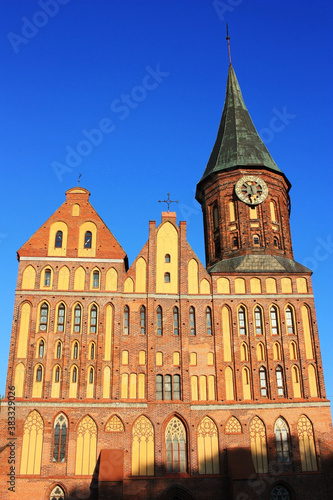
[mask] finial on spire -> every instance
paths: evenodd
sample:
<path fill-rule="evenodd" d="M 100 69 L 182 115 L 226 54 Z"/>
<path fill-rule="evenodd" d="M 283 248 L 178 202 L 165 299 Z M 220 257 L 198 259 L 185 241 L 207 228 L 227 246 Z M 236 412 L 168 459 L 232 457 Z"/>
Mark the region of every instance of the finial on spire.
<path fill-rule="evenodd" d="M 171 203 L 178 203 L 178 200 L 176 200 L 174 201 L 169 198 L 170 193 L 167 193 L 168 198 L 166 199 L 168 200 L 158 200 L 159 203 L 166 203 L 168 206 L 168 213 L 169 211 L 169 207 Z"/>
<path fill-rule="evenodd" d="M 80 184 L 80 179 L 82 175 L 82 173 L 80 173 L 78 177 L 78 187 Z"/>
<path fill-rule="evenodd" d="M 226 27 L 227 33 L 226 39 L 228 44 L 229 62 L 230 66 L 232 63 L 231 64 L 231 59 L 230 42 L 230 38 L 228 28 L 228 23 L 226 23 Z"/>

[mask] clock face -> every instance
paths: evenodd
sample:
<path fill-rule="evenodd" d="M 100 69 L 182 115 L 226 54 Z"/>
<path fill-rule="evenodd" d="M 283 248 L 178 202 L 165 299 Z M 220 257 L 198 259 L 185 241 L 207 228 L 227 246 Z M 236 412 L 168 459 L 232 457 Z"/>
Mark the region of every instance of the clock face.
<path fill-rule="evenodd" d="M 261 203 L 266 199 L 268 192 L 268 188 L 266 184 L 263 180 L 258 177 L 254 176 L 247 175 L 239 179 L 235 186 L 235 191 L 239 199 L 244 202 L 250 205 L 257 205 Z"/>

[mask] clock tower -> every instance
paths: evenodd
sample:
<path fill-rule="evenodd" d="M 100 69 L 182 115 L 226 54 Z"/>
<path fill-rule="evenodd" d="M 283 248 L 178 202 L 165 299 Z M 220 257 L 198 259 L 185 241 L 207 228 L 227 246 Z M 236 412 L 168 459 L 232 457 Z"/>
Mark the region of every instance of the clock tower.
<path fill-rule="evenodd" d="M 264 268 L 273 267 L 276 261 L 285 268 L 290 267 L 293 256 L 289 222 L 290 207 L 289 196 L 290 183 L 282 171 L 278 168 L 256 130 L 244 102 L 240 88 L 233 68 L 230 63 L 227 84 L 225 102 L 217 137 L 205 171 L 197 186 L 196 198 L 202 206 L 204 221 L 206 260 L 207 268 L 213 272 L 220 272 L 224 270 L 223 260 L 246 258 L 258 262 L 257 256 L 263 256 L 260 260 Z"/>

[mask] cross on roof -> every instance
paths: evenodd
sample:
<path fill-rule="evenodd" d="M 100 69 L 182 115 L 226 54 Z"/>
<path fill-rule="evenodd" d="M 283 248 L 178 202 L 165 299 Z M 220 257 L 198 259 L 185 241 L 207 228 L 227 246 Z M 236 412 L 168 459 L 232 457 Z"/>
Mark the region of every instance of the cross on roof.
<path fill-rule="evenodd" d="M 168 213 L 169 211 L 169 207 L 171 203 L 178 203 L 178 200 L 171 200 L 169 196 L 170 196 L 170 193 L 167 193 L 168 198 L 166 199 L 168 200 L 158 200 L 159 203 L 166 203 L 168 206 Z"/>

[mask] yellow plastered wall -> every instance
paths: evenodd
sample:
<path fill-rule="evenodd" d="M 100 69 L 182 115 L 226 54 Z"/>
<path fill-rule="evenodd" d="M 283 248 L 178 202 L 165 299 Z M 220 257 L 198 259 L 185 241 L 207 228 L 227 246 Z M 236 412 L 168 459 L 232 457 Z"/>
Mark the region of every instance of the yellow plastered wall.
<path fill-rule="evenodd" d="M 58 399 L 60 395 L 60 386 L 61 374 L 61 370 L 60 373 L 59 380 L 60 381 L 56 382 L 56 371 L 59 366 L 60 369 L 59 365 L 57 365 L 53 368 L 52 377 L 52 381 L 51 398 L 56 398 Z"/>
<path fill-rule="evenodd" d="M 92 382 L 90 382 L 90 378 L 91 366 L 89 366 L 87 370 L 87 384 L 86 397 L 89 398 L 93 398 L 94 396 L 94 386 L 95 372 L 93 369 L 93 375 Z"/>
<path fill-rule="evenodd" d="M 200 401 L 205 400 L 207 400 L 207 380 L 205 375 L 200 375 L 199 378 L 199 399 Z"/>
<path fill-rule="evenodd" d="M 125 280 L 124 285 L 124 292 L 127 293 L 132 293 L 134 290 L 134 285 L 133 280 L 129 277 Z"/>
<path fill-rule="evenodd" d="M 242 278 L 236 278 L 235 281 L 235 293 L 240 294 L 245 294 L 245 280 Z"/>
<path fill-rule="evenodd" d="M 248 361 L 248 348 L 246 343 L 242 343 L 241 346 L 240 353 L 241 351 L 241 361 Z"/>
<path fill-rule="evenodd" d="M 85 222 L 80 226 L 79 233 L 79 238 L 78 257 L 96 257 L 97 235 L 97 229 L 96 225 L 92 222 Z M 92 233 L 92 237 L 91 248 L 84 248 L 85 235 L 88 230 Z"/>
<path fill-rule="evenodd" d="M 273 359 L 276 360 L 281 360 L 281 347 L 279 343 L 277 342 L 276 341 L 273 345 Z"/>
<path fill-rule="evenodd" d="M 200 294 L 204 294 L 206 295 L 210 294 L 210 284 L 208 280 L 206 279 L 202 279 L 200 283 Z"/>
<path fill-rule="evenodd" d="M 274 222 L 276 222 L 276 220 L 275 207 L 273 202 L 270 202 L 270 208 L 271 220 Z"/>
<path fill-rule="evenodd" d="M 122 353 L 122 365 L 128 365 L 129 358 L 128 353 L 128 351 L 127 350 L 123 350 Z"/>
<path fill-rule="evenodd" d="M 198 399 L 198 377 L 196 376 L 191 376 L 191 399 L 195 401 L 199 400 Z"/>
<path fill-rule="evenodd" d="M 191 294 L 198 294 L 198 264 L 196 260 L 195 259 L 191 259 L 188 264 L 188 293 Z"/>
<path fill-rule="evenodd" d="M 138 375 L 138 398 L 140 399 L 144 399 L 145 397 L 145 374 L 142 373 Z"/>
<path fill-rule="evenodd" d="M 222 309 L 222 323 L 223 341 L 224 361 L 227 361 L 225 362 L 231 361 L 231 340 L 230 323 L 229 310 L 225 305 Z"/>
<path fill-rule="evenodd" d="M 128 374 L 122 374 L 121 379 L 121 398 L 127 399 L 128 397 Z"/>
<path fill-rule="evenodd" d="M 145 365 L 146 354 L 145 351 L 141 350 L 140 352 L 139 350 L 139 365 Z"/>
<path fill-rule="evenodd" d="M 305 278 L 297 278 L 296 280 L 297 288 L 297 292 L 300 293 L 308 293 L 307 284 L 307 282 Z"/>
<path fill-rule="evenodd" d="M 293 396 L 296 398 L 300 398 L 301 396 L 301 392 L 300 379 L 299 370 L 297 366 L 293 366 L 292 369 L 292 380 L 293 392 Z"/>
<path fill-rule="evenodd" d="M 26 475 L 27 474 L 31 474 L 39 475 L 41 470 L 41 464 L 43 440 L 43 421 L 39 413 L 34 409 L 28 416 L 25 422 L 24 427 L 22 447 L 21 460 L 20 474 Z"/>
<path fill-rule="evenodd" d="M 156 352 L 156 366 L 162 366 L 163 364 L 163 353 L 161 352 Z"/>
<path fill-rule="evenodd" d="M 132 435 L 132 476 L 154 476 L 154 429 L 149 419 L 144 416 L 140 416 L 133 426 Z"/>
<path fill-rule="evenodd" d="M 258 206 L 252 206 L 254 207 L 249 207 L 250 215 L 250 219 L 256 219 L 258 218 L 257 207 Z"/>
<path fill-rule="evenodd" d="M 68 228 L 66 223 L 58 221 L 51 224 L 49 233 L 48 256 L 59 256 L 64 257 L 65 255 L 66 257 Z M 62 231 L 63 235 L 62 240 L 62 248 L 55 248 L 55 240 L 57 231 Z"/>
<path fill-rule="evenodd" d="M 74 290 L 82 291 L 85 287 L 85 274 L 86 274 L 84 269 L 81 265 L 80 267 L 76 269 L 74 276 Z"/>
<path fill-rule="evenodd" d="M 197 433 L 198 437 L 198 452 L 199 470 L 199 474 L 219 474 L 219 455 L 218 436 L 216 424 L 208 417 L 206 415 L 199 424 Z"/>
<path fill-rule="evenodd" d="M 180 353 L 178 352 L 174 352 L 173 355 L 173 365 L 177 365 L 176 366 L 180 365 Z"/>
<path fill-rule="evenodd" d="M 15 369 L 15 383 L 14 381 L 15 389 L 15 396 L 18 397 L 23 397 L 24 381 L 25 369 L 25 365 L 24 367 L 23 363 L 18 363 L 18 364 Z"/>
<path fill-rule="evenodd" d="M 105 338 L 104 343 L 105 341 L 104 354 L 104 360 L 108 360 L 107 361 L 111 360 L 112 338 L 112 320 L 113 310 L 111 305 L 109 303 L 106 308 L 105 330 Z"/>
<path fill-rule="evenodd" d="M 313 433 L 313 428 L 311 423 L 308 418 L 303 414 L 299 421 L 297 426 L 299 441 L 299 446 L 301 458 L 301 463 L 302 471 L 316 471 L 317 469 L 316 453 L 315 448 Z"/>
<path fill-rule="evenodd" d="M 260 342 L 257 346 L 257 357 L 258 361 L 264 361 L 265 359 L 265 354 L 264 345 Z"/>
<path fill-rule="evenodd" d="M 63 266 L 60 270 L 59 272 L 58 279 L 58 290 L 68 290 L 69 288 L 69 282 L 70 272 L 67 266 Z"/>
<path fill-rule="evenodd" d="M 190 355 L 190 365 L 192 366 L 196 366 L 197 364 L 197 353 L 193 352 L 191 352 Z"/>
<path fill-rule="evenodd" d="M 257 473 L 267 473 L 268 471 L 267 449 L 266 440 L 266 434 L 265 427 L 263 423 L 258 417 L 254 417 L 251 423 L 250 428 L 251 450 L 252 459 L 254 464 L 255 469 Z"/>
<path fill-rule="evenodd" d="M 27 358 L 27 346 L 30 320 L 31 306 L 27 303 L 22 304 L 20 322 L 18 341 L 17 356 L 19 358 Z"/>
<path fill-rule="evenodd" d="M 75 474 L 78 475 L 92 475 L 96 466 L 97 444 L 97 428 L 95 423 L 91 417 L 87 415 L 83 419 L 78 426 L 77 435 L 76 457 Z"/>
<path fill-rule="evenodd" d="M 40 284 L 40 289 L 45 290 L 43 289 L 48 290 L 52 289 L 53 283 L 53 279 L 54 275 L 53 270 L 50 266 L 46 266 L 42 271 L 41 273 Z M 50 273 L 50 285 L 48 286 L 45 285 L 45 275 L 46 271 L 49 271 Z"/>
<path fill-rule="evenodd" d="M 22 289 L 34 289 L 35 287 L 36 272 L 32 265 L 28 265 L 24 270 L 22 280 Z"/>
<path fill-rule="evenodd" d="M 229 204 L 229 216 L 230 222 L 234 222 L 235 220 L 235 207 L 234 202 L 230 201 Z"/>
<path fill-rule="evenodd" d="M 214 375 L 209 375 L 208 378 L 208 400 L 215 400 L 215 379 Z"/>
<path fill-rule="evenodd" d="M 292 283 L 290 278 L 282 278 L 281 281 L 281 285 L 282 293 L 292 293 Z"/>
<path fill-rule="evenodd" d="M 207 353 L 207 365 L 211 366 L 214 365 L 214 354 L 212 352 L 208 352 L 210 353 Z"/>
<path fill-rule="evenodd" d="M 104 368 L 103 375 L 103 398 L 110 398 L 111 377 L 111 370 L 109 366 L 107 366 Z"/>
<path fill-rule="evenodd" d="M 227 367 L 225 371 L 225 384 L 226 396 L 226 400 L 234 400 L 234 391 L 233 376 L 233 372 L 231 368 L 229 367 Z"/>
<path fill-rule="evenodd" d="M 129 379 L 129 398 L 132 399 L 136 399 L 137 391 L 137 376 L 135 373 L 131 373 Z"/>
<path fill-rule="evenodd" d="M 249 371 L 247 367 L 244 367 L 242 370 L 242 377 L 243 395 L 243 399 L 251 399 L 250 379 Z"/>
<path fill-rule="evenodd" d="M 137 260 L 136 265 L 136 272 L 135 291 L 138 293 L 145 293 L 146 291 L 146 263 L 145 258 L 141 257 Z"/>
<path fill-rule="evenodd" d="M 41 398 L 42 396 L 43 385 L 44 373 L 44 369 L 43 369 L 42 365 L 36 365 L 34 370 L 32 394 L 32 398 Z M 41 381 L 37 381 L 36 378 L 37 370 L 39 366 L 41 366 L 42 368 L 42 376 Z"/>
<path fill-rule="evenodd" d="M 276 280 L 273 278 L 267 278 L 266 281 L 266 289 L 267 293 L 277 293 Z"/>
<path fill-rule="evenodd" d="M 291 341 L 289 345 L 290 357 L 291 360 L 296 360 L 297 358 L 297 350 L 296 343 L 292 341 Z"/>
<path fill-rule="evenodd" d="M 117 291 L 118 274 L 116 270 L 113 268 L 112 268 L 108 270 L 106 274 L 106 279 L 105 290 L 108 291 Z"/>
<path fill-rule="evenodd" d="M 303 305 L 301 308 L 301 312 L 303 327 L 305 345 L 306 355 L 306 359 L 313 359 L 313 352 L 311 336 L 310 323 L 309 316 L 309 312 L 307 307 Z"/>
<path fill-rule="evenodd" d="M 228 279 L 226 278 L 218 278 L 217 281 L 217 293 L 224 294 L 230 294 L 230 283 Z"/>
<path fill-rule="evenodd" d="M 250 289 L 252 294 L 261 294 L 261 283 L 260 279 L 256 278 L 251 278 L 250 281 Z"/>
<path fill-rule="evenodd" d="M 309 365 L 308 368 L 308 376 L 310 392 L 310 396 L 313 397 L 318 397 L 318 394 L 316 376 L 315 369 L 313 365 Z"/>
<path fill-rule="evenodd" d="M 175 227 L 168 221 L 160 226 L 157 233 L 157 243 L 156 266 L 156 293 L 178 293 L 178 233 Z M 166 272 L 170 273 L 170 282 L 166 283 L 164 280 L 164 276 Z M 165 262 L 165 255 L 170 254 L 170 262 Z"/>
<path fill-rule="evenodd" d="M 77 369 L 77 378 L 76 382 L 73 382 L 73 373 L 74 367 L 73 365 L 70 371 L 70 381 L 69 394 L 69 398 L 75 398 L 77 397 L 78 379 L 79 375 L 79 371 Z"/>
<path fill-rule="evenodd" d="M 80 214 L 80 205 L 78 204 L 73 204 L 72 209 L 72 216 L 79 216 Z"/>

